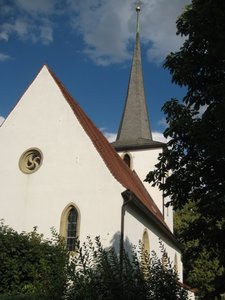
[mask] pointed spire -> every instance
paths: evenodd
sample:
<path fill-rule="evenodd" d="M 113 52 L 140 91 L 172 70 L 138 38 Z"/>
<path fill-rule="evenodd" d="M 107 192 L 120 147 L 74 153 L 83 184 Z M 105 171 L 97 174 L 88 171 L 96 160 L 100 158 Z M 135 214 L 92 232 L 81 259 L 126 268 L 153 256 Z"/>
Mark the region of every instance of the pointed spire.
<path fill-rule="evenodd" d="M 111 144 L 118 150 L 122 149 L 139 148 L 153 146 L 159 142 L 153 142 L 151 132 L 149 119 L 147 109 L 145 96 L 144 89 L 144 85 L 142 71 L 141 56 L 141 52 L 139 32 L 140 28 L 139 21 L 139 16 L 141 8 L 139 3 L 136 8 L 137 16 L 136 35 L 136 39 L 133 57 L 132 65 L 128 87 L 126 101 L 118 133 L 116 142 Z"/>

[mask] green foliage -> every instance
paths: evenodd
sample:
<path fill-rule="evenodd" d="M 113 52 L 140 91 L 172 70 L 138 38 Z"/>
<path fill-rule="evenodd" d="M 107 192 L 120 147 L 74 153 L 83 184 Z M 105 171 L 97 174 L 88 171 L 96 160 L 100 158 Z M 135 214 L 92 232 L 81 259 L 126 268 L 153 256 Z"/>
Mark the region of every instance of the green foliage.
<path fill-rule="evenodd" d="M 204 228 L 208 226 L 207 221 L 198 211 L 198 206 L 193 201 L 189 201 L 183 208 L 176 211 L 174 219 L 175 234 L 182 248 L 184 269 L 184 276 L 189 285 L 199 287 L 200 299 L 213 299 L 218 293 L 219 286 L 223 284 L 223 278 L 224 268 L 220 262 L 220 257 L 216 250 L 216 247 L 208 247 L 207 249 L 202 241 L 205 237 L 200 236 L 199 232 L 202 232 L 202 227 Z"/>
<path fill-rule="evenodd" d="M 151 253 L 151 258 L 140 248 L 138 254 L 135 248 L 130 256 L 124 252 L 122 261 L 119 259 L 113 248 L 104 249 L 98 236 L 93 244 L 90 238 L 81 246 L 77 243 L 76 252 L 69 256 L 62 241 L 54 234 L 52 240 L 44 240 L 42 236 L 37 233 L 35 228 L 31 233 L 18 233 L 10 228 L 1 223 L 0 230 L 0 300 L 61 300 L 65 299 L 70 300 L 81 300 L 93 299 L 98 300 L 102 299 L 109 300 L 127 300 L 125 299 L 148 300 L 187 300 L 186 292 L 178 285 L 178 278 L 170 263 L 165 267 L 157 257 L 155 253 Z M 163 246 L 161 251 L 164 252 Z"/>
<path fill-rule="evenodd" d="M 68 300 L 79 299 L 92 299 L 101 300 L 99 299 L 111 300 L 115 299 L 120 300 L 133 299 L 148 300 L 160 300 L 164 299 L 171 300 L 179 299 L 182 300 L 187 299 L 187 293 L 177 284 L 178 278 L 169 262 L 165 269 L 155 253 L 151 253 L 151 258 L 146 254 L 142 257 L 141 262 L 138 258 L 138 254 L 134 249 L 130 258 L 124 251 L 122 262 L 120 261 L 113 248 L 104 249 L 98 236 L 93 244 L 89 238 L 88 242 L 83 244 L 82 247 L 78 246 L 77 254 L 72 259 L 70 267 L 70 279 L 71 285 L 67 296 Z M 141 248 L 139 251 L 139 258 L 141 255 Z"/>
<path fill-rule="evenodd" d="M 0 226 L 0 300 L 15 299 L 22 299 L 26 300 L 39 299 L 61 299 L 65 290 L 67 280 L 67 276 L 65 267 L 68 259 L 66 251 L 63 244 L 53 231 L 53 240 L 44 240 L 42 236 L 37 233 L 36 228 L 30 233 L 19 233 L 1 223 Z"/>
<path fill-rule="evenodd" d="M 225 47 L 224 39 L 225 33 L 225 0 L 193 0 L 180 17 L 177 22 L 178 33 L 186 38 L 185 42 L 178 52 L 169 54 L 164 65 L 172 75 L 172 81 L 181 86 L 186 87 L 187 91 L 182 103 L 173 98 L 163 106 L 168 126 L 163 135 L 169 139 L 167 147 L 159 157 L 159 161 L 156 166 L 156 170 L 148 174 L 146 180 L 154 185 L 158 185 L 165 195 L 169 197 L 175 209 L 181 208 L 191 199 L 196 206 L 199 215 L 198 220 L 194 222 L 195 226 L 190 226 L 189 243 L 197 242 L 205 251 L 201 250 L 201 262 L 199 261 L 200 255 L 196 254 L 197 246 L 189 249 L 196 260 L 191 266 L 199 269 L 196 277 L 199 290 L 204 290 L 203 285 L 205 281 L 206 270 L 204 268 L 204 261 L 212 259 L 212 266 L 219 265 L 215 280 L 211 277 L 208 283 L 208 293 L 204 294 L 204 299 L 211 299 L 215 296 L 225 292 L 225 274 L 224 270 L 225 264 L 224 250 L 225 246 L 225 157 L 224 153 L 225 135 Z M 188 268 L 189 272 L 195 271 Z M 192 279 L 195 273 L 191 273 Z M 208 273 L 207 278 L 210 278 Z"/>
<path fill-rule="evenodd" d="M 193 0 L 192 4 L 188 6 L 177 22 L 178 33 L 187 37 L 179 52 L 169 54 L 164 65 L 170 70 L 174 82 L 187 88 L 187 93 L 183 100 L 183 104 L 174 99 L 166 103 L 163 108 L 167 118 L 168 126 L 164 134 L 171 139 L 168 144 L 168 148 L 161 157 L 156 171 L 150 173 L 146 180 L 158 184 L 165 194 L 171 196 L 173 204 L 178 207 L 186 203 L 190 198 L 195 200 L 204 197 L 204 204 L 206 213 L 211 213 L 208 209 L 213 201 L 222 208 L 224 207 L 225 181 L 225 160 L 224 156 L 225 130 L 225 50 L 224 36 L 225 32 L 225 2 L 221 0 Z M 170 169 L 174 172 L 163 183 L 163 178 Z M 212 214 L 219 210 L 213 209 Z M 218 213 L 218 218 L 222 214 Z M 199 114 L 204 110 L 203 114 Z"/>

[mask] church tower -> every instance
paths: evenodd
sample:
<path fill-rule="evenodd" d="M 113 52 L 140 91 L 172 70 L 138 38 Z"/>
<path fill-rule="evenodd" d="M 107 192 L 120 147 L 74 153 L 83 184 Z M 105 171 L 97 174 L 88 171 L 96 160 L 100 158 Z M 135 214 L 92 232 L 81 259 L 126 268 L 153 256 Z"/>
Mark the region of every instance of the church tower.
<path fill-rule="evenodd" d="M 125 104 L 116 141 L 111 144 L 130 168 L 136 172 L 143 182 L 149 171 L 154 169 L 159 153 L 163 151 L 164 143 L 158 142 L 153 140 L 152 135 L 149 118 L 144 89 L 144 83 L 142 70 L 141 55 L 140 34 L 139 30 L 140 6 L 136 6 L 136 10 L 137 16 L 136 37 L 132 63 Z M 149 193 L 152 197 L 167 221 L 168 225 L 172 228 L 172 224 L 171 217 L 169 217 L 169 211 L 165 208 L 163 196 L 161 191 L 159 191 L 157 187 L 153 187 L 148 183 L 144 182 L 144 184 Z"/>

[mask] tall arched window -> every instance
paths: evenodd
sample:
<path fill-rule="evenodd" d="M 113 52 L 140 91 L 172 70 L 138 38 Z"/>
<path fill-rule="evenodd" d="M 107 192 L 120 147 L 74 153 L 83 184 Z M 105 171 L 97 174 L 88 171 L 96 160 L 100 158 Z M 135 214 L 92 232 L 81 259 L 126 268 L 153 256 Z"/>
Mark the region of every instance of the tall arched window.
<path fill-rule="evenodd" d="M 178 272 L 178 262 L 177 255 L 175 252 L 174 263 L 174 270 L 177 274 Z"/>
<path fill-rule="evenodd" d="M 142 247 L 141 258 L 141 262 L 142 270 L 144 274 L 144 276 L 147 276 L 148 272 L 148 265 L 149 261 L 150 247 L 148 233 L 146 229 L 145 229 L 143 234 L 142 241 Z"/>
<path fill-rule="evenodd" d="M 128 165 L 129 169 L 131 166 L 131 158 L 129 154 L 125 154 L 123 157 L 124 162 Z"/>
<path fill-rule="evenodd" d="M 60 232 L 60 233 L 65 239 L 66 245 L 68 250 L 71 251 L 75 251 L 76 243 L 79 234 L 78 230 L 79 230 L 80 217 L 77 209 L 74 204 L 69 204 L 64 210 L 61 217 Z"/>
<path fill-rule="evenodd" d="M 145 229 L 143 234 L 142 241 L 143 252 L 147 254 L 151 253 L 150 252 L 149 238 L 147 230 Z"/>
<path fill-rule="evenodd" d="M 75 249 L 75 244 L 77 236 L 77 222 L 78 216 L 77 211 L 73 206 L 68 213 L 67 228 L 67 247 L 69 251 L 74 251 Z"/>

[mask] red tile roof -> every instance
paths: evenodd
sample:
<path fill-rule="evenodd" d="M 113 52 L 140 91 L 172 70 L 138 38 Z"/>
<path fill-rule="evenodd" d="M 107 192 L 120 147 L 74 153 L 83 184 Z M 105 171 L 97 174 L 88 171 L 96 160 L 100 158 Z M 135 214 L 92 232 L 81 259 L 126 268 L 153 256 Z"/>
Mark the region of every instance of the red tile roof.
<path fill-rule="evenodd" d="M 157 206 L 154 202 L 136 173 L 131 171 L 131 169 L 127 166 L 114 149 L 97 127 L 93 123 L 87 116 L 78 104 L 72 97 L 63 85 L 52 71 L 46 66 L 50 74 L 51 74 L 65 98 L 68 103 L 72 109 L 75 115 L 79 121 L 81 125 L 91 140 L 93 144 L 102 158 L 104 162 L 115 179 L 127 189 L 133 193 L 150 213 L 154 217 L 159 221 L 169 235 L 173 235 L 166 224 L 160 211 Z"/>

